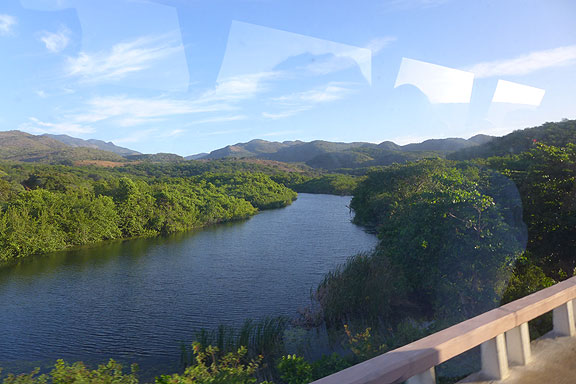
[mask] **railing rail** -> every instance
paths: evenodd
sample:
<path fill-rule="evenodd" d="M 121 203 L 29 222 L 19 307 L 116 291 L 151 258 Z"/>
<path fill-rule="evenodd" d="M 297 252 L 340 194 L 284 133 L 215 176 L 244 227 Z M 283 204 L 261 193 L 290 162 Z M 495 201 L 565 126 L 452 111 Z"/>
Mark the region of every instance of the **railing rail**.
<path fill-rule="evenodd" d="M 316 381 L 312 384 L 372 384 L 400 383 L 407 380 L 410 384 L 424 384 L 435 383 L 435 371 L 434 367 L 477 346 L 481 345 L 482 371 L 486 378 L 499 380 L 507 377 L 509 363 L 524 365 L 530 361 L 530 340 L 527 322 L 553 310 L 554 331 L 557 336 L 575 336 L 574 306 L 576 300 L 576 276 L 560 283 L 465 321 L 404 346 L 371 359 Z"/>

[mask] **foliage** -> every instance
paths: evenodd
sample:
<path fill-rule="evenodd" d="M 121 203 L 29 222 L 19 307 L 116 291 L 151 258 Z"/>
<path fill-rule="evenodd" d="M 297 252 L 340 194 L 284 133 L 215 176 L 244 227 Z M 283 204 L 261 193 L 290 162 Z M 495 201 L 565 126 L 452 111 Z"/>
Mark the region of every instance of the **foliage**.
<path fill-rule="evenodd" d="M 285 384 L 306 384 L 313 381 L 312 368 L 311 364 L 309 363 L 302 357 L 294 355 L 281 356 L 283 357 L 277 363 L 278 370 L 280 373 L 280 377 Z"/>
<path fill-rule="evenodd" d="M 269 209 L 282 207 L 290 204 L 298 196 L 295 192 L 280 184 L 274 182 L 266 175 L 259 173 L 245 173 L 221 174 L 205 173 L 195 179 L 210 183 L 225 190 L 228 195 L 243 199 L 249 202 L 255 207 L 261 209 Z"/>
<path fill-rule="evenodd" d="M 346 323 L 344 327 L 350 349 L 358 361 L 364 361 L 370 359 L 383 353 L 388 349 L 385 344 L 378 345 L 378 343 L 374 344 L 373 338 L 371 334 L 371 328 L 367 328 L 362 332 L 354 334 L 352 332 Z"/>
<path fill-rule="evenodd" d="M 78 362 L 71 364 L 67 363 L 62 360 L 58 360 L 55 365 L 53 370 L 48 374 L 38 375 L 39 369 L 36 369 L 30 373 L 17 376 L 10 374 L 3 380 L 3 384 L 44 384 L 48 383 L 55 384 L 138 384 L 138 379 L 136 375 L 137 369 L 134 364 L 131 368 L 131 373 L 123 373 L 123 367 L 112 359 L 106 364 L 99 365 L 97 369 L 91 370 L 86 367 L 83 362 Z"/>
<path fill-rule="evenodd" d="M 245 360 L 247 351 L 245 347 L 240 347 L 237 351 L 228 353 L 219 358 L 219 351 L 217 347 L 209 346 L 205 348 L 196 343 L 194 345 L 195 363 L 186 369 L 182 374 L 164 375 L 156 378 L 155 383 L 160 384 L 247 384 L 256 383 L 255 375 L 259 368 L 261 356 L 249 361 Z M 99 365 L 97 369 L 92 370 L 87 368 L 81 361 L 70 364 L 62 360 L 58 360 L 50 374 L 39 374 L 38 368 L 29 373 L 18 375 L 8 374 L 2 384 L 138 384 L 137 367 L 133 365 L 130 373 L 124 373 L 122 365 L 112 360 L 105 364 Z M 263 382 L 261 384 L 273 384 Z"/>
<path fill-rule="evenodd" d="M 336 353 L 333 353 L 328 355 L 324 355 L 319 359 L 311 363 L 312 371 L 312 376 L 313 380 L 316 380 L 340 371 L 349 367 L 353 365 L 352 361 L 343 357 Z"/>
<path fill-rule="evenodd" d="M 260 209 L 279 208 L 291 203 L 296 197 L 296 193 L 263 174 L 233 173 L 212 173 L 188 178 L 135 176 L 120 171 L 86 167 L 52 166 L 3 163 L 0 181 L 0 262 L 58 250 L 73 246 L 92 244 L 105 240 L 174 233 L 226 221 L 245 219 L 256 213 Z"/>
<path fill-rule="evenodd" d="M 354 364 L 352 360 L 343 357 L 336 353 L 328 355 L 324 355 L 319 359 L 310 363 L 302 357 L 294 355 L 283 356 L 277 363 L 277 367 L 281 380 L 286 384 L 306 384 L 310 382 L 340 371 L 349 367 Z"/>
<path fill-rule="evenodd" d="M 550 286 L 554 285 L 556 281 L 546 275 L 540 267 L 531 263 L 528 257 L 524 256 L 517 262 L 511 275 L 502 298 L 502 304 L 508 303 Z"/>
<path fill-rule="evenodd" d="M 351 195 L 361 179 L 353 176 L 340 174 L 332 174 L 308 179 L 299 183 L 291 184 L 291 187 L 298 192 L 305 193 L 332 194 L 337 195 Z"/>
<path fill-rule="evenodd" d="M 310 174 L 310 169 L 306 166 L 267 161 L 235 160 L 223 160 L 198 161 L 194 161 L 163 163 L 154 163 L 148 162 L 128 164 L 120 168 L 115 169 L 116 172 L 120 172 L 126 174 L 151 177 L 189 177 L 198 176 L 208 172 L 215 173 L 237 173 L 235 172 L 263 173 L 270 176 L 280 175 L 291 175 Z M 283 184 L 281 181 L 274 180 Z"/>
<path fill-rule="evenodd" d="M 512 263 L 522 253 L 526 238 L 525 228 L 521 220 L 520 198 L 513 184 L 504 177 L 492 171 L 470 164 L 435 159 L 402 165 L 395 165 L 369 174 L 366 180 L 359 185 L 351 204 L 356 213 L 355 222 L 374 228 L 379 233 L 380 242 L 377 250 L 368 255 L 357 255 L 338 269 L 328 274 L 316 292 L 327 321 L 343 321 L 356 317 L 377 318 L 390 320 L 392 315 L 404 316 L 415 311 L 418 316 L 436 316 L 458 321 L 498 306 Z"/>
<path fill-rule="evenodd" d="M 305 384 L 329 375 L 347 368 L 353 365 L 384 353 L 387 349 L 386 345 L 377 342 L 371 332 L 371 328 L 366 328 L 363 332 L 353 333 L 347 325 L 344 325 L 344 330 L 346 337 L 346 346 L 352 353 L 345 357 L 341 356 L 336 353 L 328 355 L 324 355 L 319 359 L 310 363 L 300 356 L 292 355 L 283 356 L 277 363 L 277 367 L 280 377 L 285 384 Z"/>
<path fill-rule="evenodd" d="M 528 238 L 527 251 L 532 263 L 541 267 L 546 274 L 557 280 L 561 279 L 562 275 L 567 276 L 571 275 L 576 265 L 572 252 L 576 245 L 576 145 L 570 144 L 562 148 L 554 147 L 541 144 L 536 144 L 535 148 L 518 156 L 503 158 L 492 158 L 487 160 L 488 165 L 500 170 L 516 183 L 522 197 L 523 209 L 523 217 L 528 227 Z"/>
<path fill-rule="evenodd" d="M 221 352 L 218 347 L 210 346 L 204 347 L 199 343 L 193 343 L 193 348 L 196 363 L 186 368 L 183 374 L 163 375 L 155 379 L 157 384 L 243 384 L 256 383 L 255 375 L 262 360 L 262 355 L 256 358 L 246 362 L 247 349 L 243 346 L 239 347 L 237 351 L 228 353 L 221 356 Z"/>

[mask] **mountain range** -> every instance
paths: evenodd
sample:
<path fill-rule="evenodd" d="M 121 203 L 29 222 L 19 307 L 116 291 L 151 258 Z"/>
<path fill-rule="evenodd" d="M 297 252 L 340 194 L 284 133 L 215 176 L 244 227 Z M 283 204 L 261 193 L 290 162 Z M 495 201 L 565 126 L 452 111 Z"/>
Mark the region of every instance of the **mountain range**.
<path fill-rule="evenodd" d="M 273 142 L 257 139 L 244 143 L 239 143 L 221 148 L 202 156 L 187 157 L 186 159 L 200 159 L 247 158 L 278 161 L 283 162 L 303 162 L 314 168 L 334 169 L 343 168 L 352 168 L 390 164 L 394 162 L 402 162 L 430 156 L 442 156 L 462 149 L 474 147 L 491 141 L 494 137 L 485 135 L 478 135 L 468 139 L 455 138 L 441 139 L 433 139 L 418 143 L 401 146 L 389 141 L 378 144 L 363 142 L 342 143 L 318 140 L 310 142 L 296 141 Z"/>
<path fill-rule="evenodd" d="M 106 142 L 101 140 L 93 139 L 85 140 L 65 135 L 44 134 L 40 136 L 53 139 L 72 147 L 80 147 L 98 149 L 100 150 L 112 152 L 122 156 L 136 155 L 140 155 L 142 153 L 123 147 L 117 146 L 111 142 Z"/>
<path fill-rule="evenodd" d="M 467 139 L 456 138 L 432 139 L 402 146 L 388 140 L 378 144 L 363 142 L 342 143 L 318 140 L 309 142 L 293 141 L 276 142 L 257 139 L 224 147 L 210 152 L 184 157 L 168 153 L 145 154 L 107 142 L 93 139 L 85 140 L 65 135 L 34 135 L 19 131 L 0 131 L 0 160 L 53 163 L 58 164 L 95 164 L 120 165 L 134 161 L 163 162 L 180 162 L 188 160 L 245 159 L 305 164 L 313 168 L 331 170 L 385 165 L 438 156 L 456 160 L 463 160 L 520 153 L 529 149 L 538 142 L 550 145 L 563 146 L 569 143 L 576 143 L 576 120 L 565 119 L 560 122 L 546 123 L 540 126 L 516 131 L 502 137 L 496 137 L 485 135 L 477 135 Z"/>

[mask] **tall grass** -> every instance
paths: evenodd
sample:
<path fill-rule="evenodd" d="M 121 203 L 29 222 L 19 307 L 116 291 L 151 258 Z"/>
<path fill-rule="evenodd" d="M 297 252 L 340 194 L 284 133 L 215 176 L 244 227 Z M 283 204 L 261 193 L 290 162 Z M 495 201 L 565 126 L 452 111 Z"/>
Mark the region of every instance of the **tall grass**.
<path fill-rule="evenodd" d="M 360 253 L 351 257 L 343 264 L 326 274 L 316 291 L 316 298 L 322 310 L 322 317 L 329 327 L 349 323 L 353 320 L 368 320 L 372 322 L 377 319 L 388 320 L 399 312 L 397 307 L 405 305 L 406 291 L 401 273 L 391 265 L 388 259 L 377 250 L 369 252 Z"/>
<path fill-rule="evenodd" d="M 213 346 L 218 347 L 220 354 L 224 354 L 237 351 L 239 347 L 243 346 L 248 349 L 247 358 L 251 359 L 259 356 L 263 356 L 265 362 L 271 363 L 276 358 L 285 353 L 284 348 L 283 336 L 290 323 L 287 317 L 280 316 L 278 317 L 268 317 L 258 320 L 247 319 L 242 326 L 238 328 L 222 325 L 212 330 L 202 329 L 194 334 L 194 340 L 201 344 L 202 347 Z M 182 362 L 185 367 L 194 364 L 194 356 L 191 346 L 182 346 Z"/>

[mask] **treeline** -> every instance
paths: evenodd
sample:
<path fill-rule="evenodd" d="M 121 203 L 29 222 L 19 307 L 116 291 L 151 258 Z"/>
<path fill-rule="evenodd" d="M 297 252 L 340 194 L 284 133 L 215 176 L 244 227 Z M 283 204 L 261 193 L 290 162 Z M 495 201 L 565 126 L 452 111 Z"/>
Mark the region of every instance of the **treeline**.
<path fill-rule="evenodd" d="M 131 164 L 112 170 L 118 174 L 128 174 L 143 177 L 193 177 L 215 173 L 220 174 L 225 173 L 229 174 L 238 172 L 263 174 L 267 175 L 273 180 L 299 193 L 308 193 L 342 195 L 351 195 L 365 173 L 357 170 L 358 176 L 354 174 L 347 174 L 343 171 L 339 173 L 322 173 L 306 166 L 268 161 L 255 162 L 246 160 L 224 160 L 198 161 L 191 161 L 176 163 L 147 163 Z"/>
<path fill-rule="evenodd" d="M 291 189 L 299 193 L 326 194 L 339 195 L 343 196 L 352 195 L 358 184 L 363 178 L 355 176 L 343 174 L 330 174 L 314 176 L 303 175 L 296 173 L 278 173 L 270 177 L 275 181 L 286 186 Z"/>
<path fill-rule="evenodd" d="M 532 150 L 517 155 L 462 162 L 437 159 L 392 166 L 372 173 L 357 187 L 351 206 L 356 211 L 355 222 L 373 228 L 379 235 L 379 245 L 372 253 L 353 256 L 346 264 L 328 274 L 315 293 L 322 309 L 321 318 L 331 324 L 339 324 L 360 319 L 393 324 L 406 317 L 428 322 L 455 323 L 550 285 L 573 274 L 576 263 L 572 253 L 576 244 L 576 146 L 554 147 L 536 143 Z"/>
<path fill-rule="evenodd" d="M 73 246 L 90 244 L 105 240 L 173 233 L 225 221 L 244 219 L 254 214 L 260 209 L 276 208 L 290 204 L 296 197 L 296 193 L 273 181 L 267 175 L 242 173 L 226 174 L 210 174 L 188 178 L 154 178 L 121 176 L 111 171 L 100 170 L 95 174 L 88 170 L 62 166 L 56 167 L 47 166 L 37 167 L 5 164 L 2 168 L 0 183 L 0 262 L 36 254 L 50 252 Z"/>

